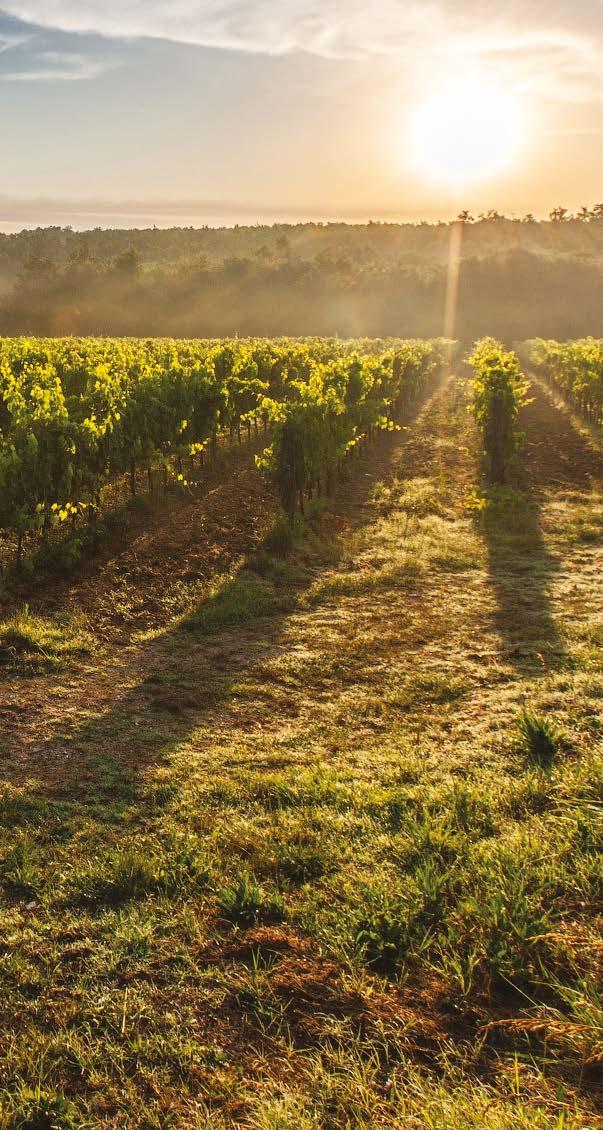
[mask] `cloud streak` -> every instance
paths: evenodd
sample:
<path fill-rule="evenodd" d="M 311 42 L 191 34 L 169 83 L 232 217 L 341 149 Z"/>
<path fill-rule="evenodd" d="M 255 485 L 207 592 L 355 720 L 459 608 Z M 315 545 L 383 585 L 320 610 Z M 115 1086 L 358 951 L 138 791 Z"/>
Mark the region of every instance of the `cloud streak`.
<path fill-rule="evenodd" d="M 300 50 L 324 56 L 345 56 L 398 50 L 407 38 L 426 31 L 441 9 L 433 0 L 401 2 L 397 0 L 381 0 L 379 6 L 369 11 L 362 0 L 196 0 L 172 0 L 168 5 L 161 0 L 27 0 L 8 0 L 1 5 L 4 11 L 25 22 L 72 32 L 95 32 L 113 38 L 147 36 L 200 45 L 277 54 Z"/>
<path fill-rule="evenodd" d="M 450 0 L 380 0 L 378 5 L 368 5 L 365 0 L 171 0 L 167 5 L 164 0 L 5 0 L 0 6 L 4 11 L 25 22 L 72 32 L 94 32 L 114 38 L 148 36 L 201 45 L 279 54 L 299 50 L 327 56 L 394 54 L 404 50 L 409 42 L 447 39 L 472 41 L 476 27 L 486 38 L 511 45 L 517 39 L 529 39 L 535 44 L 550 42 L 551 37 L 578 45 L 582 36 L 593 38 L 600 29 L 603 12 L 602 0 L 578 0 L 572 5 L 555 0 L 546 5 L 540 0 L 509 0 L 502 19 L 500 5 L 491 0 L 460 5 Z"/>
<path fill-rule="evenodd" d="M 331 59 L 385 57 L 405 59 L 417 70 L 434 58 L 455 61 L 488 57 L 502 65 L 511 57 L 518 62 L 517 75 L 532 79 L 535 88 L 546 95 L 560 94 L 575 100 L 596 96 L 603 59 L 603 0 L 576 0 L 571 6 L 561 0 L 509 0 L 503 9 L 493 0 L 471 0 L 461 5 L 452 0 L 382 0 L 370 6 L 365 0 L 169 0 L 31 0 L 0 0 L 1 11 L 29 24 L 71 33 L 92 33 L 115 39 L 149 37 L 208 47 L 276 55 L 301 51 Z"/>

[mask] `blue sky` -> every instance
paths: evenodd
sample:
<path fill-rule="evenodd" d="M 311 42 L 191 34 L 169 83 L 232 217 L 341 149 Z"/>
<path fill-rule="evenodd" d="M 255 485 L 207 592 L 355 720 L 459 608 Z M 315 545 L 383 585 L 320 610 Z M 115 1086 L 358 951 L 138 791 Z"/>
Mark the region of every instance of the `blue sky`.
<path fill-rule="evenodd" d="M 541 212 L 560 202 L 573 207 L 603 198 L 603 0 L 580 0 L 572 5 L 538 0 L 457 4 L 447 0 L 385 0 L 371 5 L 353 0 L 136 0 L 0 0 L 0 120 L 4 155 L 0 223 L 5 229 L 38 222 L 91 223 L 248 222 L 296 217 L 407 217 L 448 215 L 458 206 Z M 469 70 L 512 92 L 525 112 L 526 127 L 517 161 L 494 181 L 469 188 L 461 201 L 452 185 L 424 183 L 409 162 L 406 141 L 413 110 L 438 82 Z"/>

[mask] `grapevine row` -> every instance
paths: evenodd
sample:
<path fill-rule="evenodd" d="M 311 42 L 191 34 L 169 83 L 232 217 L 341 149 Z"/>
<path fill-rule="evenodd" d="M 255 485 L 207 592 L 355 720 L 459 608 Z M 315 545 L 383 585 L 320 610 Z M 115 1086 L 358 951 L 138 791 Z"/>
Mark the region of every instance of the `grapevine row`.
<path fill-rule="evenodd" d="M 303 510 L 304 496 L 325 490 L 329 493 L 344 456 L 367 440 L 376 429 L 391 428 L 442 369 L 448 352 L 448 343 L 441 341 L 401 343 L 395 350 L 377 355 L 339 357 L 325 363 L 313 364 L 307 380 L 293 382 L 290 396 L 280 400 L 265 400 L 263 405 L 273 429 L 273 443 L 258 460 L 259 465 L 275 484 L 284 509 L 289 516 L 293 515 L 297 505 Z"/>
<path fill-rule="evenodd" d="M 474 374 L 472 384 L 474 414 L 482 442 L 488 478 L 495 486 L 505 483 L 507 467 L 517 448 L 519 439 L 515 426 L 520 407 L 525 403 L 527 394 L 527 383 L 521 369 L 518 356 L 492 338 L 485 338 L 477 343 L 469 359 Z"/>
<path fill-rule="evenodd" d="M 157 469 L 185 484 L 185 458 L 190 465 L 216 444 L 219 432 L 238 434 L 261 422 L 271 430 L 271 444 L 259 463 L 276 484 L 288 513 L 308 491 L 330 483 L 344 454 L 379 426 L 388 425 L 442 364 L 444 343 L 301 341 L 199 341 L 104 339 L 29 339 L 0 340 L 0 528 L 16 537 L 19 560 L 25 535 L 49 529 L 84 512 L 94 521 L 103 487 L 114 476 L 128 475 L 132 492 L 136 492 L 139 471 L 146 471 L 150 484 Z"/>
<path fill-rule="evenodd" d="M 525 350 L 528 363 L 535 372 L 557 387 L 578 413 L 593 424 L 603 425 L 603 340 L 590 338 L 562 343 L 537 339 L 526 343 Z"/>

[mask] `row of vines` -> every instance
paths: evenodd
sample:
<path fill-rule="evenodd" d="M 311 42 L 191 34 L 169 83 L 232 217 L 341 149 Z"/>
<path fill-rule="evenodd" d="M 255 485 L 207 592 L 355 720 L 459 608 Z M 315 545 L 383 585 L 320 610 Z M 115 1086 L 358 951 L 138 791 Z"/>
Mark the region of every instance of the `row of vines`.
<path fill-rule="evenodd" d="M 519 411 L 526 402 L 529 386 L 522 369 L 530 370 L 557 389 L 578 413 L 593 424 L 603 425 L 603 341 L 591 338 L 561 343 L 556 341 L 536 339 L 522 344 L 518 352 L 510 351 L 494 339 L 486 338 L 477 343 L 468 361 L 473 370 L 472 390 L 474 414 L 480 435 L 487 475 L 492 484 L 503 484 L 510 463 L 522 439 L 516 428 Z"/>
<path fill-rule="evenodd" d="M 377 428 L 388 427 L 437 374 L 449 352 L 445 342 L 341 342 L 323 339 L 303 341 L 199 341 L 104 339 L 4 339 L 0 344 L 0 529 L 15 539 L 20 561 L 25 537 L 44 534 L 67 520 L 94 522 L 106 483 L 125 475 L 134 494 L 144 472 L 151 486 L 158 472 L 166 483 L 171 477 L 185 487 L 188 476 L 216 447 L 220 436 L 241 437 L 241 431 L 267 429 L 269 446 L 257 462 L 275 484 L 288 514 L 314 489 L 329 489 L 344 456 Z"/>
<path fill-rule="evenodd" d="M 395 350 L 379 354 L 353 355 L 313 364 L 307 379 L 292 381 L 287 398 L 264 400 L 273 433 L 273 442 L 257 462 L 276 486 L 285 511 L 292 516 L 298 504 L 302 510 L 304 494 L 330 492 L 344 457 L 372 436 L 375 430 L 393 428 L 395 424 L 441 372 L 449 351 L 445 341 L 415 342 L 400 343 Z"/>
<path fill-rule="evenodd" d="M 520 409 L 527 402 L 528 384 L 522 370 L 518 356 L 494 339 L 486 338 L 478 342 L 468 360 L 473 370 L 472 391 L 473 410 L 482 445 L 488 480 L 495 485 L 504 485 L 509 465 L 521 442 L 521 434 L 517 432 L 516 424 Z"/>
<path fill-rule="evenodd" d="M 603 340 L 591 338 L 561 343 L 538 339 L 526 343 L 524 350 L 527 363 L 534 372 L 555 386 L 570 403 L 577 412 L 590 422 L 599 425 L 603 425 Z"/>

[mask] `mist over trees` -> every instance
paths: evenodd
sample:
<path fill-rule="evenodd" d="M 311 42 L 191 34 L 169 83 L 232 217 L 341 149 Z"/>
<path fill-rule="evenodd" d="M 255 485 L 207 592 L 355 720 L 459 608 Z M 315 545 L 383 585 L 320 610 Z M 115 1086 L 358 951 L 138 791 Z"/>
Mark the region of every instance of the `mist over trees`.
<path fill-rule="evenodd" d="M 0 334 L 20 333 L 205 336 L 242 335 L 438 336 L 442 330 L 452 224 L 308 223 L 251 227 L 75 231 L 54 226 L 0 236 Z M 467 211 L 459 217 L 463 232 L 457 336 L 468 341 L 487 334 L 502 338 L 603 336 L 603 204 L 571 216 L 564 207 L 555 208 L 548 221 L 509 219 L 493 211 L 475 220 Z"/>

